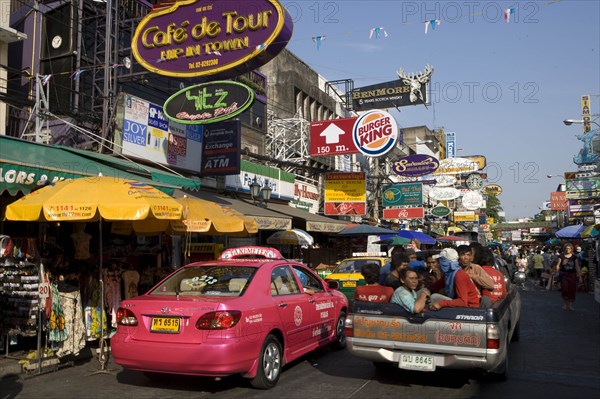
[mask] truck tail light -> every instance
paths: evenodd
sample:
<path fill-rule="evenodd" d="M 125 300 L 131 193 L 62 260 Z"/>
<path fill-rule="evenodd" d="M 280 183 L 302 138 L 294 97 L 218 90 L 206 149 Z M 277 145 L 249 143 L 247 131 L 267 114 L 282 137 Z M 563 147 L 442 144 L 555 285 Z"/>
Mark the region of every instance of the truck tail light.
<path fill-rule="evenodd" d="M 347 316 L 345 320 L 345 333 L 346 337 L 353 337 L 353 317 L 351 316 Z"/>
<path fill-rule="evenodd" d="M 233 310 L 228 311 L 221 311 L 211 312 L 207 313 L 200 317 L 196 323 L 196 328 L 200 330 L 221 330 L 228 329 L 233 327 L 237 324 L 241 317 L 241 311 Z"/>
<path fill-rule="evenodd" d="M 133 312 L 129 309 L 122 308 L 118 308 L 117 313 L 117 323 L 118 325 L 129 326 L 136 326 L 138 325 L 138 321 Z"/>
<path fill-rule="evenodd" d="M 501 342 L 500 337 L 500 332 L 498 328 L 495 324 L 491 324 L 487 326 L 487 334 L 486 345 L 487 349 L 499 349 L 500 347 Z"/>

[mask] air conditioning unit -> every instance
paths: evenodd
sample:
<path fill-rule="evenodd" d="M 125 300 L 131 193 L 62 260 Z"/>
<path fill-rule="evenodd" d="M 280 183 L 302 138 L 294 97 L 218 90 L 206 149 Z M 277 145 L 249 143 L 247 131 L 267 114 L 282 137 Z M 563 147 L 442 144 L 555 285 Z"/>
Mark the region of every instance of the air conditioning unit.
<path fill-rule="evenodd" d="M 249 144 L 243 148 L 250 153 L 254 154 L 258 154 L 259 149 L 257 145 Z"/>

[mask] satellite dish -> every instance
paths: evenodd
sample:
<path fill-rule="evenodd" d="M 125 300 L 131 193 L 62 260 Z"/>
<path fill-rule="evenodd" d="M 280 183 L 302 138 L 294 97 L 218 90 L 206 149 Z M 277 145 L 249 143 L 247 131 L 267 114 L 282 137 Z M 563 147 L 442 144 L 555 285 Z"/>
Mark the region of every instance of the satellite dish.
<path fill-rule="evenodd" d="M 130 69 L 131 67 L 131 59 L 129 57 L 125 57 L 123 60 L 123 65 L 126 69 Z"/>

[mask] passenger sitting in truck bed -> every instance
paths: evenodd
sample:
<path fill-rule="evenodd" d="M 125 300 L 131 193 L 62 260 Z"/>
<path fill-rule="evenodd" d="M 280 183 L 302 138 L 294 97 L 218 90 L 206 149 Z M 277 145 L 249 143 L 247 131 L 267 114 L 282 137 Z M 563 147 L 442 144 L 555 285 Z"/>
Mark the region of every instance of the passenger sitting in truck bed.
<path fill-rule="evenodd" d="M 393 288 L 394 290 L 400 287 L 401 283 L 399 273 L 402 268 L 407 268 L 409 263 L 409 259 L 407 255 L 399 253 L 392 253 L 390 272 L 386 278 L 385 285 Z"/>
<path fill-rule="evenodd" d="M 365 279 L 365 285 L 358 286 L 354 292 L 354 301 L 373 302 L 389 302 L 395 290 L 391 287 L 387 287 L 383 285 L 379 284 L 379 265 L 374 262 L 370 262 L 364 264 L 360 272 Z"/>
<path fill-rule="evenodd" d="M 473 263 L 474 256 L 472 247 L 465 245 L 460 245 L 457 249 L 459 257 L 459 263 L 463 270 L 469 275 L 476 285 L 480 292 L 483 289 L 494 290 L 494 281 L 480 265 Z M 476 248 L 475 253 L 484 249 L 482 248 Z"/>
<path fill-rule="evenodd" d="M 399 305 L 411 313 L 418 314 L 425 308 L 427 300 L 430 296 L 430 292 L 426 287 L 417 292 L 417 287 L 419 283 L 419 278 L 417 272 L 411 268 L 405 268 L 400 270 L 400 280 L 403 285 L 396 289 L 392 297 L 391 302 Z"/>
<path fill-rule="evenodd" d="M 438 300 L 432 297 L 432 302 L 428 308 L 432 310 L 438 310 L 445 307 L 466 307 L 477 308 L 480 306 L 479 293 L 475 284 L 468 275 L 461 267 L 458 262 L 458 253 L 453 248 L 445 248 L 440 254 L 439 261 L 444 277 L 433 284 L 429 288 L 431 292 L 436 292 L 445 286 L 445 291 L 447 295 L 444 299 Z"/>
<path fill-rule="evenodd" d="M 365 286 L 358 286 L 355 291 L 354 300 L 370 302 L 389 302 L 394 292 L 393 288 L 385 286 L 379 284 L 379 273 L 380 267 L 377 263 L 371 262 L 364 265 L 361 270 L 361 274 L 363 275 L 365 282 Z"/>
<path fill-rule="evenodd" d="M 487 248 L 481 248 L 477 253 L 476 262 L 488 273 L 494 282 L 494 290 L 482 289 L 482 296 L 491 298 L 492 302 L 494 303 L 506 297 L 507 293 L 506 284 L 504 279 L 504 275 L 493 266 L 495 259 L 491 250 Z"/>

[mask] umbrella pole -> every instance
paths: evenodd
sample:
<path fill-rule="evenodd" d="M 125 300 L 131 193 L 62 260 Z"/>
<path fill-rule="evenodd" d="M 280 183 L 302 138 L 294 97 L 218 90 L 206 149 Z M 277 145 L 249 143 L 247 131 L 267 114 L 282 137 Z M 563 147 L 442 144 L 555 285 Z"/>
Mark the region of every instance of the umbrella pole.
<path fill-rule="evenodd" d="M 103 274 L 102 268 L 103 262 L 103 245 L 102 222 L 102 216 L 99 219 L 99 271 L 100 295 L 100 316 L 101 334 L 99 344 L 99 357 L 100 368 L 96 371 L 90 374 L 91 375 L 102 373 L 112 374 L 110 370 L 107 367 L 109 350 L 106 346 L 105 340 L 104 313 L 104 297 Z"/>

